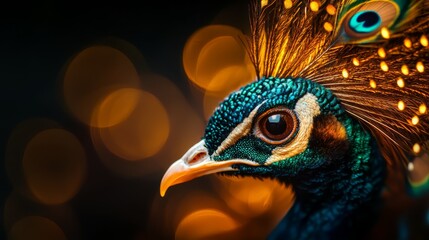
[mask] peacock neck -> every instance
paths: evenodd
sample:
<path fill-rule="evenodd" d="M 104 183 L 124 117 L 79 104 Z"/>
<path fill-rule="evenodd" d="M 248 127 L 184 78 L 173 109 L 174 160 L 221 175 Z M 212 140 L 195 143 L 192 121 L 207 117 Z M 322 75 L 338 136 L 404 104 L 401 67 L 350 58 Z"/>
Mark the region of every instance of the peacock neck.
<path fill-rule="evenodd" d="M 295 204 L 271 234 L 269 239 L 360 239 L 373 222 L 377 207 L 380 202 L 380 193 L 384 182 L 385 164 L 378 151 L 375 142 L 369 134 L 362 130 L 356 131 L 361 127 L 352 125 L 348 130 L 350 142 L 350 148 L 344 159 L 321 168 L 299 174 L 299 179 L 283 179 L 286 183 L 292 185 L 295 193 Z"/>

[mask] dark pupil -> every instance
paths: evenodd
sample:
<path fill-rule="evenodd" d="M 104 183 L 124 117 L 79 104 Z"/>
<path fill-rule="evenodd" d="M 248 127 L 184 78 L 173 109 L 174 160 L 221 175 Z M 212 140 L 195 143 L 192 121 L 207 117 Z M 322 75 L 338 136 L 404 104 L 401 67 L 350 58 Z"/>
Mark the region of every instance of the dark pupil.
<path fill-rule="evenodd" d="M 372 11 L 367 11 L 369 12 L 362 13 L 357 19 L 358 22 L 364 22 L 363 26 L 368 28 L 373 26 L 379 23 L 380 19 L 380 17 L 376 12 Z"/>
<path fill-rule="evenodd" d="M 266 130 L 273 136 L 280 135 L 284 134 L 287 128 L 286 122 L 283 115 L 279 114 L 275 114 L 268 117 L 266 122 L 265 125 Z"/>

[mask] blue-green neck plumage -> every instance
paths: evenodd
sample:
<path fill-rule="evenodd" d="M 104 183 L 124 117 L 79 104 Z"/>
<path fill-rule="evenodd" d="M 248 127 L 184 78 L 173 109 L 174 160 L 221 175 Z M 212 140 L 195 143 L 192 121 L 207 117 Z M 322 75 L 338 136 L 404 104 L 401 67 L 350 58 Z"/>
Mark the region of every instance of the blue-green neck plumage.
<path fill-rule="evenodd" d="M 270 235 L 270 239 L 360 239 L 369 229 L 376 217 L 376 211 L 380 203 L 380 193 L 383 185 L 385 174 L 385 163 L 380 154 L 373 138 L 358 122 L 346 116 L 337 116 L 338 121 L 346 128 L 348 140 L 343 143 L 339 142 L 336 147 L 329 146 L 323 147 L 323 140 L 318 139 L 318 135 L 322 136 L 324 132 L 318 132 L 318 129 L 325 129 L 318 126 L 330 121 L 322 117 L 316 120 L 309 148 L 302 154 L 296 157 L 302 158 L 318 156 L 322 158 L 329 159 L 330 163 L 321 169 L 303 172 L 298 176 L 292 179 L 288 178 L 283 180 L 286 184 L 292 184 L 296 197 L 295 203 L 285 217 Z M 318 151 L 316 154 L 310 151 Z"/>

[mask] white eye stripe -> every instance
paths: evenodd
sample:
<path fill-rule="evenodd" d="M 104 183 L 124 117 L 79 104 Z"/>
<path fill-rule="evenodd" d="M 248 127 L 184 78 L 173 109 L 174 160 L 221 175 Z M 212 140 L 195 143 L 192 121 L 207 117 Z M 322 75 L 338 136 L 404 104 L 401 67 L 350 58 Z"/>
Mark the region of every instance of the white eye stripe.
<path fill-rule="evenodd" d="M 290 142 L 284 146 L 278 147 L 273 150 L 271 155 L 266 161 L 265 165 L 268 165 L 302 153 L 307 148 L 310 136 L 312 131 L 314 118 L 320 114 L 320 107 L 317 101 L 317 98 L 312 94 L 308 93 L 299 99 L 296 105 L 294 110 L 298 118 L 299 122 L 299 128 L 298 132 L 291 142 Z"/>
<path fill-rule="evenodd" d="M 258 110 L 266 101 L 264 101 L 252 110 L 248 117 L 244 119 L 241 123 L 237 125 L 224 141 L 221 144 L 216 150 L 213 154 L 213 156 L 217 156 L 221 153 L 226 149 L 237 142 L 239 139 L 245 136 L 251 131 L 253 120 Z"/>

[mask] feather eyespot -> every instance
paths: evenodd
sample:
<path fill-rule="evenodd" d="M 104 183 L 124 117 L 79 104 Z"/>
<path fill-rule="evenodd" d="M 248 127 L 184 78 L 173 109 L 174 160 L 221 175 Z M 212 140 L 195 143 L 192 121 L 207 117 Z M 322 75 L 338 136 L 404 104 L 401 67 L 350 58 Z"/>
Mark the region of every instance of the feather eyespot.
<path fill-rule="evenodd" d="M 352 43 L 369 41 L 380 35 L 380 30 L 384 27 L 388 28 L 394 24 L 400 13 L 399 7 L 394 2 L 380 1 L 371 1 L 359 5 L 353 8 L 344 14 L 342 19 L 340 19 L 342 31 L 340 32 L 343 41 Z"/>
<path fill-rule="evenodd" d="M 257 119 L 254 129 L 254 134 L 266 143 L 278 145 L 286 142 L 294 136 L 294 134 L 298 128 L 298 122 L 295 113 L 291 110 L 284 107 L 278 107 L 269 110 L 260 115 Z"/>
<path fill-rule="evenodd" d="M 381 18 L 377 12 L 370 10 L 372 11 L 360 11 L 356 13 L 351 17 L 349 22 L 348 24 L 351 30 L 356 33 L 369 33 L 373 32 L 378 29 L 381 25 Z"/>

